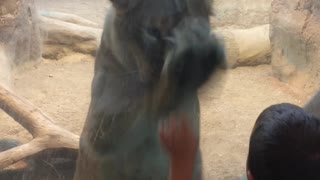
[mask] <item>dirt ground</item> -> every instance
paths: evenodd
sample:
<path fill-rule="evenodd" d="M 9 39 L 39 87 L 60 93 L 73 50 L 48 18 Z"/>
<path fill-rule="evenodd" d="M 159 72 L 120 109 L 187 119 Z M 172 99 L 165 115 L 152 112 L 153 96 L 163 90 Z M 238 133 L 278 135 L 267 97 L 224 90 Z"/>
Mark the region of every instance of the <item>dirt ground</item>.
<path fill-rule="evenodd" d="M 248 141 L 251 129 L 257 117 L 262 110 L 270 105 L 277 103 L 286 102 L 302 105 L 307 99 L 305 93 L 284 84 L 280 82 L 272 76 L 271 68 L 268 64 L 255 67 L 245 67 L 234 69 L 229 71 L 224 81 L 217 83 L 213 81 L 209 81 L 205 87 L 199 92 L 201 105 L 201 148 L 203 153 L 204 169 L 204 175 L 206 180 L 236 180 L 245 173 L 245 163 L 248 146 Z M 40 65 L 14 75 L 14 90 L 19 94 L 29 100 L 55 120 L 56 124 L 62 126 L 75 133 L 80 134 L 86 115 L 90 99 L 90 87 L 93 74 L 93 57 L 76 54 L 59 61 L 50 61 L 46 60 Z M 3 113 L 0 113 L 0 138 L 13 138 L 21 140 L 25 142 L 30 140 L 31 136 L 15 122 Z M 64 1 L 60 0 L 52 1 L 37 0 L 38 4 L 40 8 L 49 7 L 53 10 L 61 9 L 71 11 L 67 8 L 74 8 L 83 10 L 82 15 L 91 13 L 84 7 L 89 6 L 99 7 L 94 2 L 99 0 L 91 1 L 76 0 L 70 1 Z M 96 14 L 90 16 L 91 18 L 102 17 L 103 9 L 99 5 L 100 10 L 95 11 Z M 79 1 L 83 4 L 76 7 L 73 5 Z"/>

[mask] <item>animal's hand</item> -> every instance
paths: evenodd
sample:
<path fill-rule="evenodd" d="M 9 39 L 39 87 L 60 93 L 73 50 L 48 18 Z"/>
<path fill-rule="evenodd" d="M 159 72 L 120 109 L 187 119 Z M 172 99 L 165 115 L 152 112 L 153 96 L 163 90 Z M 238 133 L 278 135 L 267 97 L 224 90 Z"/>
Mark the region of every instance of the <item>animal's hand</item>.
<path fill-rule="evenodd" d="M 213 33 L 211 33 L 211 29 L 209 24 L 206 20 L 202 20 L 197 18 L 186 18 L 173 32 L 172 38 L 170 37 L 169 49 L 166 56 L 165 63 L 162 70 L 162 75 L 169 80 L 168 86 L 177 86 L 177 92 L 184 91 L 187 89 L 192 90 L 196 90 L 200 87 L 210 78 L 213 73 L 217 72 L 217 69 L 226 68 L 225 51 L 222 41 Z"/>

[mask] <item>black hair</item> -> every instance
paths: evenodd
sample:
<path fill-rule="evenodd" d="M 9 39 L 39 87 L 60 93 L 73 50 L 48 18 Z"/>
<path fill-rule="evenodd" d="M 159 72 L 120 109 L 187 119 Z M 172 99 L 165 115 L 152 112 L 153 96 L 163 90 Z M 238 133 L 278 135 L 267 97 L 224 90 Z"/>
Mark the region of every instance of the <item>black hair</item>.
<path fill-rule="evenodd" d="M 267 108 L 259 115 L 251 135 L 247 165 L 251 172 L 255 180 L 320 180 L 320 120 L 316 117 L 306 112 L 301 107 L 286 103 L 271 106 Z"/>

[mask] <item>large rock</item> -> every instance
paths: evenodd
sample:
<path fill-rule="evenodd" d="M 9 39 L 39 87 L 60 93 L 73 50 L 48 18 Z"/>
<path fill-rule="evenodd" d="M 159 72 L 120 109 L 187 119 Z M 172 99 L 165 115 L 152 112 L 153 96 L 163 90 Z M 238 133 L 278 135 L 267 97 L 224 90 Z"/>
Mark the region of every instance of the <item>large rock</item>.
<path fill-rule="evenodd" d="M 320 1 L 316 0 L 274 0 L 272 4 L 271 27 L 271 38 L 273 50 L 272 53 L 272 63 L 274 75 L 281 80 L 297 87 L 303 88 L 308 92 L 312 92 L 319 87 L 320 78 L 319 74 L 320 70 L 320 32 L 319 34 L 320 26 Z"/>
<path fill-rule="evenodd" d="M 2 83 L 10 86 L 11 71 L 14 67 L 30 63 L 39 62 L 41 58 L 40 39 L 40 33 L 37 20 L 37 16 L 33 0 L 1 0 L 0 5 L 0 83 Z"/>
<path fill-rule="evenodd" d="M 215 16 L 212 20 L 212 24 L 219 27 L 226 26 L 233 26 L 239 28 L 249 28 L 265 24 L 269 24 L 269 15 L 271 8 L 271 0 L 214 0 L 214 10 Z"/>
<path fill-rule="evenodd" d="M 40 33 L 37 20 L 37 14 L 33 0 L 1 0 L 0 7 L 0 43 L 5 45 L 5 50 L 8 57 L 12 65 L 19 65 L 23 64 L 27 62 L 35 61 L 39 61 L 41 56 L 40 39 Z"/>

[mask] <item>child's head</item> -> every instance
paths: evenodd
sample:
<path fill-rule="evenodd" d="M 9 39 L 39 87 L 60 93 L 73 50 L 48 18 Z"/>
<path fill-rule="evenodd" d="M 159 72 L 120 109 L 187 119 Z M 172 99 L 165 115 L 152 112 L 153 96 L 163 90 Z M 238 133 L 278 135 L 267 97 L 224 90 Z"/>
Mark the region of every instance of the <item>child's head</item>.
<path fill-rule="evenodd" d="M 251 134 L 249 152 L 247 163 L 248 170 L 252 176 L 248 179 L 261 180 L 320 180 L 320 120 L 313 116 L 307 113 L 300 107 L 290 104 L 278 104 L 265 109 L 258 118 Z"/>

